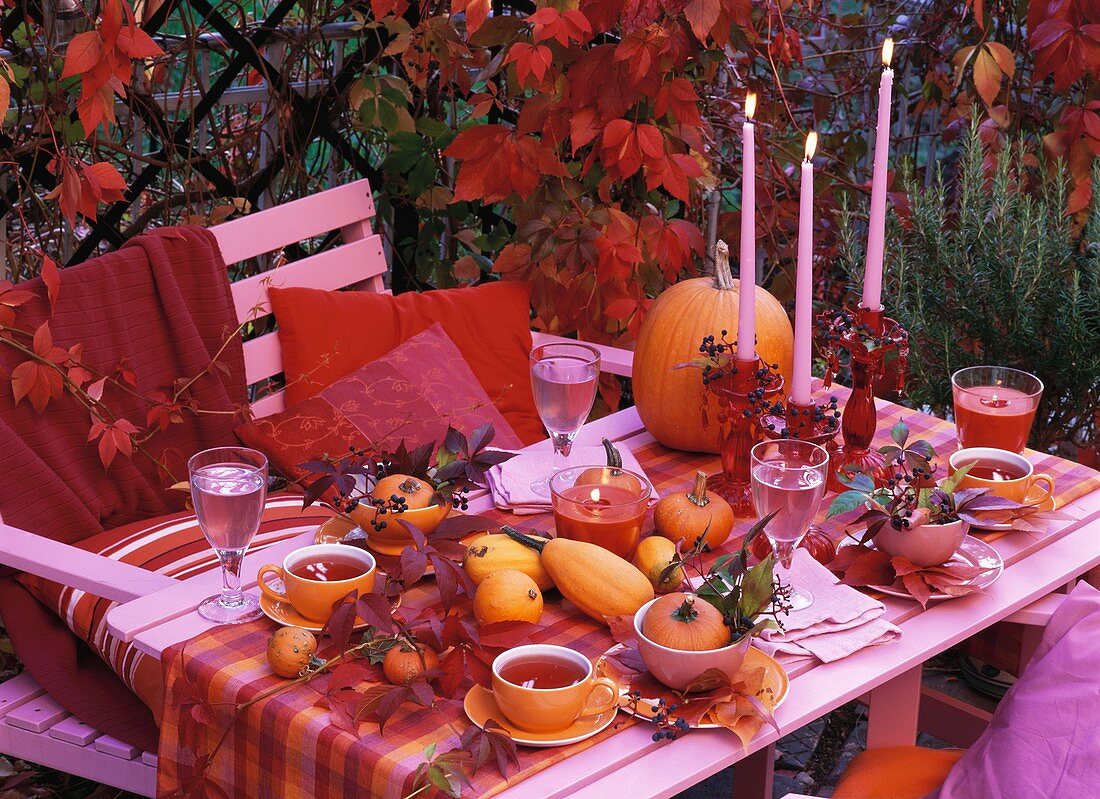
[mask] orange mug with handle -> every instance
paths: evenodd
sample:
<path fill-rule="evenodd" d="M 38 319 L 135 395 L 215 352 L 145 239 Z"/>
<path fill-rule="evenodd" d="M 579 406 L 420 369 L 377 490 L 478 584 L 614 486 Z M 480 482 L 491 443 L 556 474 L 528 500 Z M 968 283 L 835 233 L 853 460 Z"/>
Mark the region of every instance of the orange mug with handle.
<path fill-rule="evenodd" d="M 970 470 L 959 483 L 959 488 L 984 488 L 993 494 L 1024 505 L 1053 507 L 1054 478 L 1045 473 L 1036 473 L 1028 458 L 1011 451 L 987 447 L 972 447 L 955 451 L 949 457 L 949 473 L 953 473 L 970 464 Z"/>
<path fill-rule="evenodd" d="M 267 564 L 258 571 L 258 585 L 264 595 L 270 600 L 289 603 L 299 613 L 308 619 L 322 624 L 327 622 L 333 611 L 333 606 L 355 589 L 361 595 L 373 591 L 376 574 L 376 562 L 373 556 L 365 550 L 342 544 L 318 544 L 295 549 L 284 558 L 282 565 Z M 275 574 L 283 580 L 285 594 L 276 590 L 264 579 L 269 574 Z"/>
<path fill-rule="evenodd" d="M 502 653 L 494 660 L 492 671 L 492 686 L 496 704 L 509 721 L 517 727 L 531 732 L 546 733 L 567 729 L 580 718 L 593 716 L 612 711 L 619 705 L 619 685 L 608 677 L 596 677 L 591 661 L 580 653 L 560 645 L 520 645 Z M 598 697 L 602 691 L 606 696 Z"/>

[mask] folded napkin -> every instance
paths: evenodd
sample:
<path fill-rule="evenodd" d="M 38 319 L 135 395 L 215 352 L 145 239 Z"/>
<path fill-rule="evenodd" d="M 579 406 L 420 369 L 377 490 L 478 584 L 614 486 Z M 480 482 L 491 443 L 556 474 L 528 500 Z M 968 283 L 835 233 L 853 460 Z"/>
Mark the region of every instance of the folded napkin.
<path fill-rule="evenodd" d="M 827 568 L 815 561 L 805 549 L 796 549 L 790 576 L 798 588 L 811 592 L 815 600 L 809 607 L 780 617 L 784 630 L 765 630 L 753 643 L 768 654 L 785 653 L 803 657 L 812 656 L 824 662 L 838 660 L 868 646 L 888 643 L 900 637 L 901 629 L 879 617 L 886 610 L 882 603 L 842 583 Z"/>
<path fill-rule="evenodd" d="M 552 452 L 536 452 L 532 453 L 522 453 L 504 463 L 491 467 L 487 474 L 487 481 L 497 508 L 511 511 L 519 516 L 544 513 L 552 509 L 549 495 L 541 495 L 532 490 L 531 484 L 549 477 L 554 472 L 554 457 Z M 568 466 L 606 465 L 606 453 L 603 447 L 573 447 L 567 460 Z M 622 457 L 624 469 L 645 476 L 637 460 L 629 450 L 620 444 L 615 444 Z M 655 488 L 649 502 L 654 502 L 659 498 Z"/>

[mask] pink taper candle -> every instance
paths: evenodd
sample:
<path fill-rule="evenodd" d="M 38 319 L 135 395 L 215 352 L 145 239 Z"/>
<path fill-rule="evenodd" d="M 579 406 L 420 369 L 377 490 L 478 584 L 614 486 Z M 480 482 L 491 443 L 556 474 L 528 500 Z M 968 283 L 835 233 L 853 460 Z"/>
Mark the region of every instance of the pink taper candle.
<path fill-rule="evenodd" d="M 816 149 L 817 133 L 811 130 L 806 139 L 805 157 L 801 168 L 799 230 L 797 258 L 795 321 L 794 331 L 795 335 L 790 400 L 796 404 L 807 405 L 811 403 L 810 381 L 811 373 L 812 304 L 813 298 L 813 170 L 812 159 Z"/>
<path fill-rule="evenodd" d="M 743 360 L 755 359 L 755 272 L 756 258 L 755 235 L 755 144 L 753 116 L 756 104 L 756 93 L 748 92 L 745 106 L 746 120 L 743 125 L 743 165 L 740 242 L 739 307 L 737 342 L 737 358 Z"/>
<path fill-rule="evenodd" d="M 884 67 L 880 82 L 878 111 L 874 157 L 864 284 L 862 296 L 862 305 L 871 310 L 878 310 L 882 307 L 881 298 L 883 265 L 887 178 L 889 167 L 889 157 L 893 71 L 890 67 L 894 42 L 888 37 L 884 43 L 882 53 Z"/>

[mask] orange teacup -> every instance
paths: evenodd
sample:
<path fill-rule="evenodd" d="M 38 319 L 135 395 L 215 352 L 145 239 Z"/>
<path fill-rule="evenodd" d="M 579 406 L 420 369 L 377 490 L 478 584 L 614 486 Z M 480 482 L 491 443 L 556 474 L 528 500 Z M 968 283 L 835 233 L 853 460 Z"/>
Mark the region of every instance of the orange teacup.
<path fill-rule="evenodd" d="M 540 733 L 554 732 L 566 729 L 580 718 L 598 715 L 614 709 L 618 705 L 619 687 L 613 679 L 595 676 L 591 661 L 579 652 L 556 645 L 521 645 L 498 655 L 492 666 L 492 682 L 494 698 L 498 707 L 511 723 L 524 730 Z M 596 692 L 603 688 L 609 695 L 601 701 L 593 702 Z"/>
<path fill-rule="evenodd" d="M 333 612 L 333 606 L 352 591 L 357 590 L 360 595 L 373 591 L 376 573 L 376 562 L 373 556 L 365 550 L 340 544 L 317 544 L 296 549 L 285 557 L 282 565 L 267 564 L 258 571 L 258 583 L 262 592 L 272 600 L 288 603 L 303 616 L 318 623 L 326 623 Z M 283 581 L 285 593 L 278 592 L 266 582 L 265 576 L 270 573 L 277 574 Z"/>
<path fill-rule="evenodd" d="M 958 450 L 949 456 L 949 472 L 952 473 L 971 463 L 971 469 L 959 483 L 959 488 L 984 488 L 993 494 L 1021 504 L 1039 506 L 1052 503 L 1055 484 L 1053 477 L 1045 473 L 1035 473 L 1033 466 L 1027 458 L 1011 451 L 986 447 L 974 447 Z"/>

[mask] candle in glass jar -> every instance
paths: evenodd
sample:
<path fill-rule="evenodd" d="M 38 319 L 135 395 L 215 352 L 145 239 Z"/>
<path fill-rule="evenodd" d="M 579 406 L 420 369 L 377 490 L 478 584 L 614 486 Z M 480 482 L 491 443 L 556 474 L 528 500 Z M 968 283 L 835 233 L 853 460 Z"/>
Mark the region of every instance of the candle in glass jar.
<path fill-rule="evenodd" d="M 954 402 L 958 441 L 962 447 L 991 447 L 1017 452 L 1024 451 L 1037 408 L 1037 400 L 1020 390 L 1004 386 L 971 386 L 963 390 L 957 390 Z"/>
<path fill-rule="evenodd" d="M 640 538 L 646 503 L 638 492 L 616 485 L 587 485 L 583 484 L 561 489 L 554 505 L 555 524 L 558 535 L 563 538 L 596 544 L 626 559 L 631 559 Z"/>

